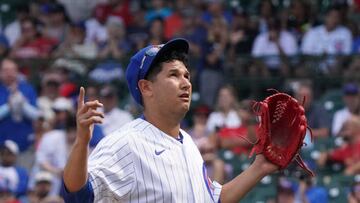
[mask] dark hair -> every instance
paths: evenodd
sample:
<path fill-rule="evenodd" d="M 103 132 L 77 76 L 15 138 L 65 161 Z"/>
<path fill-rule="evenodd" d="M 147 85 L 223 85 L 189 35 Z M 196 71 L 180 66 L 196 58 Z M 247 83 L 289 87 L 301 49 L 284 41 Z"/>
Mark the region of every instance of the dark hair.
<path fill-rule="evenodd" d="M 164 53 L 158 58 L 157 58 L 155 62 L 154 60 L 148 72 L 145 76 L 145 79 L 148 80 L 152 81 L 155 80 L 156 76 L 161 72 L 162 68 L 162 63 L 166 62 L 170 62 L 176 60 L 178 60 L 184 63 L 185 67 L 188 68 L 188 57 L 186 53 L 173 50 L 168 53 Z"/>

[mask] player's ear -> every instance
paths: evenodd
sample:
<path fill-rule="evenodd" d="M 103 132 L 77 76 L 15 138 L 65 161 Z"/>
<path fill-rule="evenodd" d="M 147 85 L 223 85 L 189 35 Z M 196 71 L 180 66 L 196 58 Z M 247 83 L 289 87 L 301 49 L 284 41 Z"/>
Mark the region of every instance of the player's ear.
<path fill-rule="evenodd" d="M 152 82 L 148 80 L 142 79 L 138 81 L 138 86 L 142 96 L 144 97 L 148 97 L 152 95 L 153 94 L 152 91 Z"/>

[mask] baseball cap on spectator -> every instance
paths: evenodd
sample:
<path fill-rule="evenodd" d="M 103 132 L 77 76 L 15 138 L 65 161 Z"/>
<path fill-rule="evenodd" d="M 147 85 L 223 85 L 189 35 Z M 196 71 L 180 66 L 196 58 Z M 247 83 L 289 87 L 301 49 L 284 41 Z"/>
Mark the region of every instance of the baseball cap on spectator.
<path fill-rule="evenodd" d="M 47 182 L 51 183 L 53 178 L 53 175 L 50 173 L 45 171 L 42 171 L 38 172 L 35 176 L 35 183 L 46 182 Z"/>
<path fill-rule="evenodd" d="M 77 21 L 79 22 L 74 22 L 70 23 L 70 26 L 74 28 L 78 28 L 85 31 L 86 30 L 86 26 L 84 21 Z"/>
<path fill-rule="evenodd" d="M 73 104 L 71 100 L 67 98 L 63 97 L 58 97 L 60 98 L 57 98 L 54 102 L 52 107 L 54 111 L 65 111 L 72 112 L 73 110 Z"/>
<path fill-rule="evenodd" d="M 295 193 L 296 189 L 296 185 L 293 182 L 288 179 L 284 177 L 282 177 L 279 179 L 278 186 L 278 190 L 279 192 L 288 193 Z"/>
<path fill-rule="evenodd" d="M 61 78 L 58 74 L 54 73 L 46 73 L 42 79 L 42 85 L 60 85 L 61 79 Z"/>
<path fill-rule="evenodd" d="M 118 16 L 110 16 L 107 18 L 106 25 L 107 26 L 111 26 L 124 27 L 124 22 L 122 18 Z"/>
<path fill-rule="evenodd" d="M 210 113 L 210 108 L 206 105 L 200 105 L 194 109 L 194 113 L 198 115 L 204 115 L 208 116 Z"/>
<path fill-rule="evenodd" d="M 12 154 L 17 155 L 19 152 L 19 148 L 18 146 L 14 141 L 10 140 L 5 140 L 5 142 L 3 144 L 3 148 L 8 149 Z"/>
<path fill-rule="evenodd" d="M 47 3 L 49 4 L 44 4 L 41 8 L 41 10 L 42 12 L 47 14 L 54 13 L 63 13 L 65 12 L 65 8 L 60 4 L 56 3 Z"/>
<path fill-rule="evenodd" d="M 139 51 L 131 58 L 126 71 L 126 76 L 129 90 L 131 94 L 135 100 L 139 105 L 143 105 L 142 99 L 141 97 L 141 93 L 138 87 L 138 81 L 145 78 L 150 69 L 152 65 L 156 63 L 156 60 L 158 60 L 160 55 L 166 54 L 171 51 L 176 50 L 184 53 L 188 53 L 189 45 L 186 40 L 181 38 L 177 38 L 170 41 L 165 44 L 157 45 L 151 45 L 144 48 Z"/>
<path fill-rule="evenodd" d="M 348 83 L 344 85 L 343 89 L 343 93 L 346 95 L 357 95 L 359 93 L 359 89 L 357 84 L 353 83 Z"/>
<path fill-rule="evenodd" d="M 61 69 L 61 68 L 69 71 L 72 72 L 76 73 L 80 75 L 84 75 L 86 72 L 86 67 L 84 64 L 77 60 L 71 59 L 60 58 L 56 60 L 55 61 L 52 65 L 52 68 L 55 69 Z"/>
<path fill-rule="evenodd" d="M 92 70 L 89 74 L 89 77 L 93 80 L 100 83 L 108 83 L 112 81 L 119 80 L 123 79 L 124 75 L 123 69 L 121 64 L 117 62 L 113 61 L 105 61 L 107 62 L 97 64 L 96 68 Z"/>

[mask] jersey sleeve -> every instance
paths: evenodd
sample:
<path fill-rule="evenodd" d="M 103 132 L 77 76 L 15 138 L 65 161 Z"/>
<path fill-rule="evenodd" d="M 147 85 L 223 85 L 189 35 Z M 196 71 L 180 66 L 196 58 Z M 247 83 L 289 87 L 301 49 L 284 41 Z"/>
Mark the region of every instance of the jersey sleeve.
<path fill-rule="evenodd" d="M 213 181 L 211 185 L 212 185 L 213 191 L 213 198 L 215 203 L 220 203 L 220 194 L 222 189 L 222 185 L 215 181 Z"/>
<path fill-rule="evenodd" d="M 135 172 L 132 152 L 126 139 L 119 136 L 113 136 L 109 135 L 110 137 L 105 137 L 93 151 L 89 158 L 88 170 L 89 174 L 89 180 L 93 189 L 95 198 L 94 201 L 97 202 L 101 200 L 114 201 L 120 201 L 129 195 L 133 187 L 135 180 Z"/>
<path fill-rule="evenodd" d="M 67 191 L 67 190 L 64 183 L 62 183 L 61 192 L 60 190 L 61 195 L 66 203 L 93 203 L 94 201 L 94 195 L 92 187 L 89 181 L 86 182 L 86 183 L 79 191 L 71 193 Z"/>

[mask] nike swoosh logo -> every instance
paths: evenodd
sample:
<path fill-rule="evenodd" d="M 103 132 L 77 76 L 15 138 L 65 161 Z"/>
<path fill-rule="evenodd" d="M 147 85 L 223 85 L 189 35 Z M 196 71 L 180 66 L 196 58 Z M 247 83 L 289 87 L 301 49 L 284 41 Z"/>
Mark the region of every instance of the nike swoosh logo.
<path fill-rule="evenodd" d="M 157 151 L 155 148 L 155 154 L 158 155 L 159 155 L 165 151 L 165 149 L 164 149 L 160 151 Z"/>

